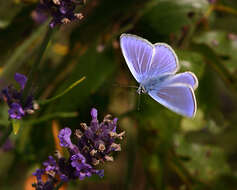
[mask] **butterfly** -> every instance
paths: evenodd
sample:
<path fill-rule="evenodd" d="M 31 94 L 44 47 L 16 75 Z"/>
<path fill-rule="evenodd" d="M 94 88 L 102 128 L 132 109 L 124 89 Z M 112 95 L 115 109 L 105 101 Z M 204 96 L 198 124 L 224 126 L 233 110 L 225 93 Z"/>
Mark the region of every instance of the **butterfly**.
<path fill-rule="evenodd" d="M 198 81 L 196 76 L 191 72 L 185 72 L 177 74 L 176 73 L 179 69 L 178 59 L 173 49 L 169 45 L 164 43 L 160 43 L 152 44 L 147 40 L 135 35 L 129 34 L 122 34 L 120 37 L 120 46 L 122 50 L 122 53 L 129 68 L 133 76 L 140 85 L 137 91 L 139 94 L 144 93 L 148 94 L 156 101 L 173 111 L 184 116 L 191 117 L 195 116 L 196 111 L 197 107 L 196 104 L 196 100 L 194 92 L 198 85 Z"/>

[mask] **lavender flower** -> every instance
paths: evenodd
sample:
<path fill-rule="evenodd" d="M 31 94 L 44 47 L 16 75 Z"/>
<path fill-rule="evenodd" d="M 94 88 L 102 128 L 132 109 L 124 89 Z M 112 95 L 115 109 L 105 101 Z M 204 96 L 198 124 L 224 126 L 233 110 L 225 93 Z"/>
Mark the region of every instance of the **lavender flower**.
<path fill-rule="evenodd" d="M 78 19 L 82 19 L 83 17 L 82 13 L 76 13 L 75 10 L 78 5 L 81 5 L 85 3 L 85 0 L 40 0 L 40 2 L 36 10 L 36 11 L 33 12 L 32 16 L 35 21 L 39 23 L 41 23 L 46 20 L 47 17 L 46 16 L 47 14 L 51 16 L 52 18 L 50 25 L 51 28 L 55 27 L 57 25 L 70 23 L 71 22 Z"/>
<path fill-rule="evenodd" d="M 10 118 L 13 119 L 20 119 L 25 116 L 25 115 L 34 113 L 34 110 L 38 108 L 35 107 L 37 107 L 35 103 L 35 106 L 33 102 L 33 97 L 34 96 L 30 95 L 26 98 L 26 101 L 23 105 L 22 98 L 22 94 L 27 80 L 26 76 L 23 75 L 18 73 L 15 73 L 14 80 L 20 85 L 20 89 L 19 90 L 11 85 L 3 89 L 2 90 L 0 94 L 1 99 L 7 103 L 9 107 L 8 113 Z"/>
<path fill-rule="evenodd" d="M 116 132 L 117 118 L 111 119 L 111 115 L 105 116 L 103 122 L 99 123 L 97 116 L 97 111 L 94 107 L 91 111 L 92 119 L 89 126 L 85 123 L 81 123 L 80 129 L 76 129 L 75 134 L 75 142 L 72 142 L 71 137 L 72 132 L 70 128 L 65 128 L 61 130 L 58 136 L 60 141 L 60 145 L 68 150 L 69 154 L 68 158 L 63 157 L 57 152 L 57 162 L 51 155 L 47 161 L 43 163 L 45 169 L 37 170 L 34 174 L 37 178 L 37 183 L 32 185 L 38 190 L 46 190 L 46 183 L 47 185 L 47 190 L 52 190 L 56 184 L 60 181 L 65 182 L 77 179 L 82 180 L 93 175 L 104 176 L 104 170 L 97 169 L 97 167 L 100 163 L 104 163 L 109 161 L 113 161 L 113 157 L 111 155 L 112 152 L 117 151 L 121 151 L 120 144 L 116 144 L 116 139 L 122 139 L 125 132 L 118 133 Z M 48 180 L 44 183 L 40 177 L 44 174 L 48 174 Z"/>

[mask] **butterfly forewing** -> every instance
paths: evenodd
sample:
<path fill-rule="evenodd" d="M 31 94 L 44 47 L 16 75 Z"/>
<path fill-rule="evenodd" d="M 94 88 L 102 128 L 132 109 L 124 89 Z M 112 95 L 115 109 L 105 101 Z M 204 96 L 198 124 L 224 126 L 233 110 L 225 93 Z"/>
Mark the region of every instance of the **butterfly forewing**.
<path fill-rule="evenodd" d="M 153 90 L 147 93 L 151 96 L 151 97 L 161 104 L 175 112 L 188 117 L 192 117 L 195 115 L 196 109 L 196 102 L 194 94 L 192 89 L 189 85 L 179 84 L 174 84 L 170 85 L 164 86 L 157 90 Z"/>
<path fill-rule="evenodd" d="M 146 40 L 136 36 L 127 34 L 123 34 L 120 38 L 120 43 L 122 51 L 128 66 L 134 77 L 139 83 L 146 79 L 149 76 L 148 73 L 150 66 L 152 58 L 153 52 L 153 45 L 149 42 Z"/>
<path fill-rule="evenodd" d="M 158 43 L 154 45 L 154 50 L 155 48 L 154 54 L 151 65 L 150 64 L 149 72 L 148 72 L 150 77 L 157 77 L 161 75 L 168 74 L 174 74 L 179 68 L 178 61 L 177 57 L 175 53 L 169 45 L 162 43 Z"/>

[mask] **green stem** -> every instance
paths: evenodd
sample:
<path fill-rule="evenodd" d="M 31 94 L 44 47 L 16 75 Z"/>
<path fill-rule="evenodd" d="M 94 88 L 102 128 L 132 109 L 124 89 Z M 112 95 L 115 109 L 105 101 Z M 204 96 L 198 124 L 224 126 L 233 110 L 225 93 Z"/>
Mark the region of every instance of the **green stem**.
<path fill-rule="evenodd" d="M 2 147 L 4 143 L 5 143 L 7 139 L 10 135 L 13 129 L 12 124 L 9 124 L 9 125 L 6 130 L 2 137 L 1 136 L 0 143 L 0 147 Z"/>
<path fill-rule="evenodd" d="M 40 34 L 44 33 L 46 25 L 50 24 L 48 23 L 50 22 L 45 22 L 47 23 L 41 26 L 34 32 L 32 34 L 28 39 L 26 39 L 24 43 L 14 50 L 11 57 L 10 57 L 4 65 L 3 70 L 0 75 L 1 77 L 2 78 L 7 81 L 12 78 L 12 77 L 14 74 L 18 69 L 35 51 L 35 47 L 31 48 L 29 47 L 32 46 L 32 43 L 37 40 Z M 29 53 L 24 53 L 27 51 Z M 29 48 L 30 50 L 29 52 Z"/>
<path fill-rule="evenodd" d="M 28 75 L 28 79 L 26 85 L 24 89 L 22 99 L 24 105 L 26 102 L 27 96 L 28 96 L 32 86 L 33 80 L 35 74 L 38 70 L 38 68 L 40 64 L 44 53 L 50 40 L 52 35 L 55 30 L 55 29 L 48 28 L 48 30 L 39 49 L 39 52 L 33 65 L 32 66 L 30 73 Z"/>
<path fill-rule="evenodd" d="M 124 190 L 125 189 L 126 190 L 132 189 L 133 182 L 134 170 L 136 158 L 137 149 L 136 144 L 137 144 L 136 139 L 131 133 L 127 138 L 128 140 L 127 151 L 126 149 L 127 155 L 127 172 L 125 176 Z"/>

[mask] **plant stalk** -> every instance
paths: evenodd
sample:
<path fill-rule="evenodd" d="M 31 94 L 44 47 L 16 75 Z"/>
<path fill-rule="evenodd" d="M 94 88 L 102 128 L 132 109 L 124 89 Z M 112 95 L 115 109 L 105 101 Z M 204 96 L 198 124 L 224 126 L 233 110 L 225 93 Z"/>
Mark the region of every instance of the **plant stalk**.
<path fill-rule="evenodd" d="M 35 74 L 38 70 L 40 64 L 44 53 L 50 40 L 52 35 L 55 30 L 55 27 L 54 29 L 48 28 L 47 32 L 39 49 L 39 51 L 35 61 L 33 65 L 32 66 L 30 73 L 29 71 L 27 82 L 23 92 L 22 101 L 24 106 L 25 102 L 26 103 L 27 96 L 28 96 L 31 90 L 33 82 L 33 79 Z"/>

